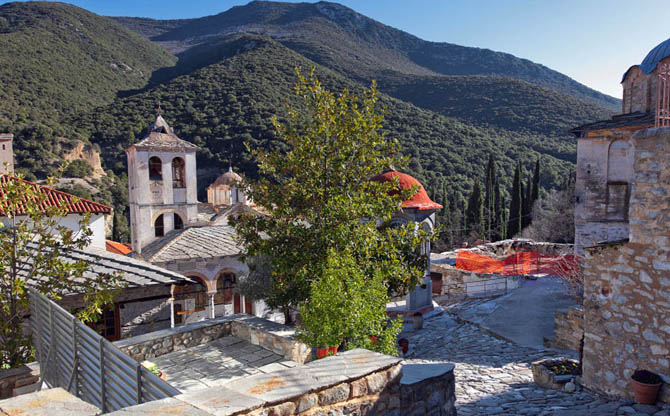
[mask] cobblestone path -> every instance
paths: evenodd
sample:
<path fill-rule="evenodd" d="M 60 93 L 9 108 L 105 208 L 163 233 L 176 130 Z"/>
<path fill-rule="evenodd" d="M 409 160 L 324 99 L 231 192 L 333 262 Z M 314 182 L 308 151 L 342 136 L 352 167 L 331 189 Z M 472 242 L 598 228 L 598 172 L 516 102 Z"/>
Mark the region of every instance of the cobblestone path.
<path fill-rule="evenodd" d="M 524 347 L 492 337 L 475 326 L 468 323 L 459 323 L 450 315 L 445 313 L 426 320 L 423 329 L 416 331 L 407 327 L 402 336 L 410 340 L 410 349 L 405 359 L 413 362 L 436 361 L 447 361 L 455 364 L 457 412 L 459 416 L 482 415 L 554 415 L 577 416 L 647 415 L 670 416 L 669 410 L 622 401 L 610 400 L 581 391 L 569 393 L 543 389 L 533 383 L 530 363 L 542 358 L 556 356 L 557 352 Z"/>

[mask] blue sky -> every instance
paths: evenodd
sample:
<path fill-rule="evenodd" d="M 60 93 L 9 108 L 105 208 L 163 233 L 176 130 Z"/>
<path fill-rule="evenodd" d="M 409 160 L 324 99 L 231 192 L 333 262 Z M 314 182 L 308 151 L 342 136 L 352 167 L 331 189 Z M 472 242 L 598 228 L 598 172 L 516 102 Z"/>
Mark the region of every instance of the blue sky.
<path fill-rule="evenodd" d="M 545 65 L 561 72 L 595 89 L 620 98 L 621 93 L 620 78 L 631 65 L 640 63 L 649 50 L 670 36 L 670 5 L 667 0 L 650 0 L 642 3 L 618 0 L 338 0 L 343 4 L 378 21 L 413 34 L 423 39 L 491 49 L 510 53 Z M 228 0 L 70 0 L 69 2 L 102 15 L 151 17 L 161 19 L 196 17 L 218 13 L 248 1 Z"/>

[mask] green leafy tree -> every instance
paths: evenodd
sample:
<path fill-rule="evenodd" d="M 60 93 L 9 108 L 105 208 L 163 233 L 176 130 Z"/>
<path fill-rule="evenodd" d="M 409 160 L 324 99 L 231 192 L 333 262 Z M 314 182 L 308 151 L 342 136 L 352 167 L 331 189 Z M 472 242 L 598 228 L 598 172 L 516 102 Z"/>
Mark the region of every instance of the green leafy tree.
<path fill-rule="evenodd" d="M 310 299 L 300 307 L 303 327 L 299 337 L 310 345 L 320 347 L 339 346 L 342 340 L 347 340 L 347 348 L 366 348 L 392 355 L 397 351 L 395 338 L 400 329 L 401 321 L 388 322 L 380 317 L 386 317 L 386 303 L 379 301 L 385 299 L 387 295 L 384 283 L 384 275 L 378 271 L 369 276 L 353 255 L 329 250 L 323 273 L 320 279 L 312 281 Z"/>
<path fill-rule="evenodd" d="M 402 201 L 411 197 L 417 190 L 400 190 L 398 182 L 370 181 L 374 176 L 404 162 L 398 154 L 398 141 L 386 139 L 380 130 L 383 117 L 376 111 L 377 91 L 374 84 L 359 98 L 345 89 L 338 95 L 326 91 L 312 72 L 307 79 L 298 71 L 298 82 L 295 91 L 303 106 L 288 108 L 288 122 L 273 121 L 282 146 L 274 150 L 255 149 L 253 153 L 258 161 L 261 178 L 248 183 L 246 191 L 266 215 L 242 216 L 234 223 L 244 245 L 246 257 L 263 256 L 269 260 L 271 278 L 265 299 L 270 307 L 282 309 L 288 323 L 291 310 L 310 300 L 303 308 L 317 307 L 311 301 L 312 291 L 337 259 L 332 259 L 334 253 L 351 256 L 360 270 L 355 276 L 379 290 L 373 301 L 382 312 L 390 293 L 402 293 L 420 282 L 426 260 L 425 255 L 417 254 L 420 243 L 430 237 L 411 223 L 401 226 L 391 224 L 392 217 L 401 209 Z M 386 313 L 379 312 L 367 317 L 355 316 L 373 326 L 387 321 Z M 360 339 L 359 335 L 348 333 L 348 337 Z"/>
<path fill-rule="evenodd" d="M 86 273 L 90 267 L 86 261 L 66 261 L 60 256 L 70 250 L 85 248 L 90 242 L 92 233 L 89 226 L 89 217 L 84 215 L 80 224 L 81 230 L 77 232 L 59 224 L 59 220 L 68 214 L 64 202 L 47 204 L 47 195 L 36 185 L 18 178 L 0 182 L 0 368 L 12 367 L 29 361 L 32 355 L 30 337 L 23 331 L 24 319 L 29 309 L 27 286 L 31 286 L 52 299 L 57 300 L 68 294 L 78 293 L 83 295 L 85 307 L 77 312 L 78 318 L 84 321 L 95 321 L 106 305 L 112 303 L 114 295 L 122 287 L 120 275 Z"/>

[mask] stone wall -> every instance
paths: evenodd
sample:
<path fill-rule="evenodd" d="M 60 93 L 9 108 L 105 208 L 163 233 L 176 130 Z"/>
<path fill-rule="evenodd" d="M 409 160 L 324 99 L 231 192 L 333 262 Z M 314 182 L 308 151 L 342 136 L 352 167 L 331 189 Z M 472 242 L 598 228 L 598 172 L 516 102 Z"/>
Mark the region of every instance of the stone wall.
<path fill-rule="evenodd" d="M 445 265 L 434 265 L 431 272 L 441 274 L 441 278 L 442 282 L 440 292 L 437 296 L 445 296 L 449 298 L 483 297 L 503 294 L 510 290 L 518 288 L 521 280 L 517 277 L 506 276 L 497 274 L 478 273 L 457 269 L 453 267 Z"/>
<path fill-rule="evenodd" d="M 129 338 L 113 342 L 113 344 L 123 352 L 139 362 L 152 359 L 159 356 L 210 342 L 223 336 L 230 335 L 231 331 L 231 316 L 212 320 L 207 320 L 178 327 L 160 330 Z"/>
<path fill-rule="evenodd" d="M 663 402 L 670 402 L 670 389 L 667 383 L 670 379 L 670 263 L 670 229 L 667 225 L 670 219 L 670 128 L 642 130 L 634 135 L 635 161 L 631 192 L 630 217 L 630 243 L 604 245 L 588 250 L 585 259 L 584 327 L 585 335 L 583 370 L 583 380 L 586 387 L 611 395 L 632 398 L 630 377 L 636 369 L 646 369 L 660 374 L 666 381 L 660 397 Z"/>
<path fill-rule="evenodd" d="M 36 361 L 29 364 L 13 368 L 6 370 L 0 371 L 0 399 L 16 396 L 36 391 L 39 382 L 40 372 L 39 365 Z"/>
<path fill-rule="evenodd" d="M 280 355 L 299 364 L 308 361 L 311 356 L 311 349 L 296 339 L 295 329 L 261 318 L 238 314 L 189 324 L 174 328 L 161 330 L 113 342 L 120 350 L 138 361 L 149 360 L 162 355 L 207 343 L 220 337 L 232 335 Z"/>
<path fill-rule="evenodd" d="M 261 318 L 247 315 L 243 315 L 231 322 L 231 333 L 232 335 L 280 355 L 289 360 L 302 364 L 311 359 L 311 349 L 304 343 L 297 341 L 295 329 L 286 326 L 278 323 Z"/>
<path fill-rule="evenodd" d="M 315 361 L 305 365 L 266 374 L 259 374 L 237 380 L 219 387 L 184 394 L 171 398 L 139 405 L 125 410 L 140 413 L 167 413 L 167 409 L 184 414 L 211 415 L 216 414 L 254 415 L 285 415 L 298 414 L 307 416 L 318 415 L 385 415 L 389 416 L 414 415 L 434 415 L 455 416 L 455 384 L 452 365 L 439 363 L 401 365 L 399 359 L 364 350 L 357 349 Z M 129 413 L 121 411 L 111 414 L 121 416 Z"/>
<path fill-rule="evenodd" d="M 571 307 L 564 311 L 559 311 L 555 313 L 554 320 L 554 334 L 553 339 L 545 339 L 545 346 L 559 349 L 574 350 L 579 350 L 582 338 L 584 334 L 583 321 L 583 311 L 581 307 Z"/>

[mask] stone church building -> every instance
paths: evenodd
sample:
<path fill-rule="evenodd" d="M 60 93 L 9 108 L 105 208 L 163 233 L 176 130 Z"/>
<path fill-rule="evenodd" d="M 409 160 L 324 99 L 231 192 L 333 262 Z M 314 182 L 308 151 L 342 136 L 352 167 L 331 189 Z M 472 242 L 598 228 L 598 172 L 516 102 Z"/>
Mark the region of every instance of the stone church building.
<path fill-rule="evenodd" d="M 583 382 L 585 387 L 613 396 L 632 398 L 631 376 L 636 369 L 644 369 L 659 374 L 664 381 L 659 397 L 662 402 L 670 403 L 670 292 L 670 131 L 670 38 L 652 49 L 640 65 L 633 65 L 623 76 L 623 113 L 609 120 L 592 123 L 573 129 L 578 138 L 577 174 L 575 220 L 576 232 L 575 251 L 583 256 L 584 300 Z"/>
<path fill-rule="evenodd" d="M 133 256 L 196 280 L 197 284 L 177 287 L 172 306 L 173 324 L 186 323 L 233 313 L 248 313 L 262 316 L 269 312 L 263 301 L 250 302 L 237 292 L 237 278 L 249 269 L 238 258 L 240 250 L 235 231 L 227 222 L 228 217 L 255 210 L 238 185 L 242 179 L 230 169 L 207 188 L 208 203 L 200 203 L 197 199 L 197 176 L 196 153 L 199 147 L 178 137 L 159 113 L 143 139 L 127 148 L 131 236 Z"/>
<path fill-rule="evenodd" d="M 615 116 L 611 119 L 587 124 L 570 130 L 578 137 L 575 218 L 575 249 L 577 254 L 583 254 L 583 248 L 605 241 L 627 240 L 629 231 L 629 219 L 628 215 L 634 157 L 634 150 L 631 138 L 635 132 L 655 126 L 666 126 L 670 124 L 670 101 L 668 92 L 670 85 L 670 40 L 662 43 L 651 50 L 640 65 L 633 65 L 624 73 L 622 81 L 623 89 L 622 114 Z"/>

